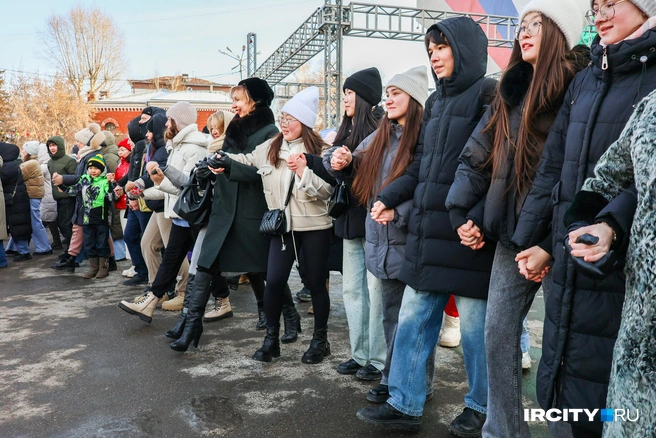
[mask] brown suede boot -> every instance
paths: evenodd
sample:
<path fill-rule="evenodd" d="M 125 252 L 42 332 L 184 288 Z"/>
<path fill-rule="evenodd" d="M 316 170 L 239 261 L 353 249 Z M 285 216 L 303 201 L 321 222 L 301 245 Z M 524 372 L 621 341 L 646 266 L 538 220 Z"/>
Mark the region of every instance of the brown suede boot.
<path fill-rule="evenodd" d="M 83 276 L 83 278 L 87 279 L 91 279 L 95 277 L 99 270 L 99 258 L 95 257 L 96 258 L 89 258 L 89 265 L 90 263 L 89 269 Z"/>
<path fill-rule="evenodd" d="M 96 279 L 104 278 L 108 277 L 109 273 L 109 263 L 107 258 L 99 258 L 99 268 L 97 273 L 95 276 Z"/>

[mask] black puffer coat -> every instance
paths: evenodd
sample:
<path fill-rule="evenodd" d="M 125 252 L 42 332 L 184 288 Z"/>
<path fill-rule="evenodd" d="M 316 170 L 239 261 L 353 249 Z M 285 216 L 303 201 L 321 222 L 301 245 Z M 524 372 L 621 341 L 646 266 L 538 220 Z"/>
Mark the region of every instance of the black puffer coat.
<path fill-rule="evenodd" d="M 613 350 L 619 327 L 625 288 L 625 277 L 621 267 L 604 280 L 596 281 L 576 273 L 563 248 L 563 240 L 567 231 L 563 223 L 565 212 L 586 178 L 592 176 L 594 167 L 600 157 L 619 136 L 638 102 L 656 88 L 656 30 L 652 29 L 637 39 L 623 41 L 605 48 L 600 45 L 598 36 L 591 47 L 592 65 L 578 74 L 572 82 L 545 146 L 533 187 L 524 204 L 512 241 L 521 248 L 529 247 L 544 239 L 552 226 L 554 263 L 552 293 L 547 297 L 543 339 L 543 355 L 538 369 L 537 390 L 539 404 L 546 409 L 551 407 L 557 387 L 557 408 L 605 408 Z M 601 422 L 580 425 L 601 431 Z M 601 69 L 604 53 L 608 60 L 608 69 Z"/>
<path fill-rule="evenodd" d="M 452 228 L 445 202 L 458 165 L 458 157 L 484 112 L 485 93 L 492 94 L 497 82 L 484 78 L 487 62 L 487 39 L 478 25 L 468 17 L 447 19 L 435 25 L 447 37 L 454 55 L 455 66 L 451 78 L 436 80 L 437 90 L 428 98 L 415 160 L 404 174 L 385 188 L 377 197 L 388 207 L 397 207 L 403 201 L 413 198 L 413 207 L 409 218 L 405 260 L 399 279 L 416 290 L 429 291 L 486 299 L 495 244 L 489 241 L 481 250 L 474 251 L 462 245 L 456 232 Z"/>
<path fill-rule="evenodd" d="M 14 240 L 29 240 L 32 234 L 30 202 L 25 183 L 24 184 L 19 160 L 20 150 L 16 145 L 2 142 L 0 142 L 0 155 L 4 162 L 0 169 L 0 177 L 4 193 L 6 209 L 6 221 L 8 230 Z M 13 193 L 13 201 L 12 205 L 7 205 L 7 201 L 12 197 Z"/>

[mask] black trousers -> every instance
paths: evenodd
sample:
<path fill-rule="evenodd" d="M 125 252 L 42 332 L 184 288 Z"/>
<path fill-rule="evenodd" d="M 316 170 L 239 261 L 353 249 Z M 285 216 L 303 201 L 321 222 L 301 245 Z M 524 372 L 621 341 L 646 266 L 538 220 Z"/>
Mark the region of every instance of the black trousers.
<path fill-rule="evenodd" d="M 328 265 L 329 249 L 331 238 L 331 229 L 313 231 L 291 232 L 279 237 L 273 237 L 270 244 L 264 302 L 267 321 L 279 321 L 284 302 L 285 288 L 297 253 L 304 257 L 306 287 L 311 291 L 315 322 L 315 329 L 321 329 L 327 327 L 328 318 L 330 307 L 330 300 L 325 281 L 328 274 Z M 284 239 L 285 249 L 281 243 Z M 294 242 L 296 246 L 296 251 L 294 251 Z"/>
<path fill-rule="evenodd" d="M 64 239 L 62 243 L 65 249 L 67 250 L 71 240 L 72 234 L 72 227 L 73 225 L 72 220 L 75 210 L 76 202 L 76 198 L 72 197 L 71 198 L 59 199 L 56 200 L 57 205 L 58 223 L 58 227 Z"/>
<path fill-rule="evenodd" d="M 105 258 L 110 258 L 109 237 L 109 225 L 83 225 L 84 247 L 86 251 L 86 255 L 90 258 L 94 258 L 98 257 Z"/>
<path fill-rule="evenodd" d="M 154 280 L 151 286 L 152 293 L 159 298 L 162 298 L 165 293 L 173 289 L 176 285 L 178 272 L 187 254 L 193 247 L 197 234 L 192 227 L 185 227 L 179 226 L 173 223 L 170 233 L 169 240 L 166 244 L 166 249 Z"/>

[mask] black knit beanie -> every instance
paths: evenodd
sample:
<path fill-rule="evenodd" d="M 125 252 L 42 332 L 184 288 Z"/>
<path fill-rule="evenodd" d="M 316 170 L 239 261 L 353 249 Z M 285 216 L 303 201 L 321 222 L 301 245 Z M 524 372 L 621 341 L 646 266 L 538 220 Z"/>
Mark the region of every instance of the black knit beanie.
<path fill-rule="evenodd" d="M 237 85 L 242 85 L 246 87 L 251 97 L 255 102 L 257 106 L 270 106 L 274 97 L 274 92 L 265 80 L 256 77 L 252 77 L 240 81 Z"/>
<path fill-rule="evenodd" d="M 350 89 L 366 101 L 373 106 L 377 105 L 381 100 L 382 96 L 382 82 L 380 74 L 377 68 L 372 67 L 357 72 L 347 78 L 344 83 L 343 90 Z"/>

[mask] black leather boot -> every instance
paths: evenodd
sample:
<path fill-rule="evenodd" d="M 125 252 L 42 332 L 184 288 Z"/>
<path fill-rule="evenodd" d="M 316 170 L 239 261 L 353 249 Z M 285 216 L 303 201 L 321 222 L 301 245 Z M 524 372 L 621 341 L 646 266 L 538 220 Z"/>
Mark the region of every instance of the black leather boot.
<path fill-rule="evenodd" d="M 284 323 L 284 333 L 280 339 L 282 343 L 291 343 L 296 341 L 301 330 L 301 318 L 294 305 L 283 305 L 282 310 L 283 319 Z"/>
<path fill-rule="evenodd" d="M 279 334 L 280 324 L 273 326 L 267 325 L 267 332 L 262 347 L 258 350 L 255 353 L 252 357 L 255 360 L 263 362 L 271 362 L 272 358 L 276 358 L 280 356 L 280 349 Z"/>
<path fill-rule="evenodd" d="M 330 345 L 327 339 L 327 327 L 320 329 L 315 329 L 309 348 L 303 355 L 301 360 L 303 363 L 312 364 L 320 363 L 326 357 L 330 355 Z"/>
<path fill-rule="evenodd" d="M 262 330 L 266 329 L 267 324 L 266 315 L 264 308 L 264 304 L 262 303 L 258 303 L 258 321 L 256 325 L 256 330 Z"/>
<path fill-rule="evenodd" d="M 451 433 L 459 437 L 467 438 L 472 437 L 480 437 L 482 432 L 482 428 L 486 420 L 486 414 L 481 413 L 470 408 L 465 407 L 462 413 L 459 415 L 449 424 L 448 429 Z"/>
<path fill-rule="evenodd" d="M 66 253 L 64 257 L 57 262 L 50 265 L 50 268 L 61 271 L 64 270 L 69 272 L 74 273 L 76 265 L 75 262 L 76 257 Z"/>
<path fill-rule="evenodd" d="M 115 256 L 112 256 L 109 258 L 108 271 L 111 272 L 117 271 L 118 268 L 116 262 Z"/>
<path fill-rule="evenodd" d="M 262 330 L 266 329 L 267 322 L 266 318 L 266 314 L 264 310 L 264 294 L 265 284 L 264 280 L 267 274 L 263 273 L 249 273 L 248 275 L 251 287 L 254 293 L 256 299 L 258 311 L 258 320 L 256 324 L 256 330 Z"/>
<path fill-rule="evenodd" d="M 194 279 L 193 289 L 190 294 L 186 294 L 185 297 L 189 296 L 188 309 L 184 329 L 179 339 L 170 344 L 170 348 L 176 351 L 185 352 L 193 340 L 195 348 L 197 347 L 201 335 L 203 331 L 202 319 L 207 302 L 211 293 L 211 289 L 212 275 L 206 272 L 198 271 Z"/>
<path fill-rule="evenodd" d="M 176 340 L 180 338 L 183 332 L 185 325 L 187 316 L 189 309 L 189 298 L 192 292 L 195 279 L 195 275 L 189 274 L 188 282 L 186 288 L 185 297 L 183 303 L 183 308 L 178 321 L 175 326 L 164 334 L 165 337 Z"/>

